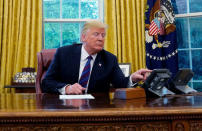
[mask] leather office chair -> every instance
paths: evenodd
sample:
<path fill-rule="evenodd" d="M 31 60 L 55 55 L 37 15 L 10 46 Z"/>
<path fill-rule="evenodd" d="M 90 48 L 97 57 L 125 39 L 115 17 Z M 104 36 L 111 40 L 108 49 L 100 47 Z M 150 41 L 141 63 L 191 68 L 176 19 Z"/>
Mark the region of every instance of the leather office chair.
<path fill-rule="evenodd" d="M 53 58 L 56 51 L 56 49 L 43 49 L 42 51 L 37 53 L 37 62 L 38 60 L 37 70 L 36 83 L 35 85 L 36 93 L 42 93 L 41 87 L 41 83 L 43 79 L 50 64 Z"/>

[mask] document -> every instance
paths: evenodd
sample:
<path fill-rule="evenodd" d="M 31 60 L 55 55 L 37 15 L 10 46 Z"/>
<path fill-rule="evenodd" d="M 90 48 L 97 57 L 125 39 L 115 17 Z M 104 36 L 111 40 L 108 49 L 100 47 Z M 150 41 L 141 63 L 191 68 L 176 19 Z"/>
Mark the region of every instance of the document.
<path fill-rule="evenodd" d="M 61 95 L 60 94 L 59 99 L 96 99 L 90 94 L 86 94 L 82 95 Z"/>

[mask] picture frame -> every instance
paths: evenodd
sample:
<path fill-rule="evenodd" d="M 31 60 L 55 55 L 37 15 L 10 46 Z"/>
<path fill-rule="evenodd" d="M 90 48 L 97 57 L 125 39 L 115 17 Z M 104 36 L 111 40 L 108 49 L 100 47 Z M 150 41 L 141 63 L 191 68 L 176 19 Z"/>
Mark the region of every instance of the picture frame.
<path fill-rule="evenodd" d="M 119 63 L 119 67 L 120 67 L 122 71 L 125 76 L 126 77 L 130 76 L 131 70 L 131 64 L 129 63 Z"/>

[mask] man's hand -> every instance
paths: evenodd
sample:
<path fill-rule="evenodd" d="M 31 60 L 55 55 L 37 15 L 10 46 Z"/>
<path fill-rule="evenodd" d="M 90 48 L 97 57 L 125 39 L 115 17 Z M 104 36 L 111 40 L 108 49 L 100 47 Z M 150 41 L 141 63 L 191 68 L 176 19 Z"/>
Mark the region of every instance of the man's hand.
<path fill-rule="evenodd" d="M 76 95 L 80 94 L 83 94 L 83 90 L 84 92 L 86 88 L 83 88 L 80 84 L 76 83 L 72 85 L 68 85 L 65 89 L 66 94 L 78 94 Z"/>
<path fill-rule="evenodd" d="M 138 82 L 144 80 L 142 81 L 146 80 L 146 79 L 150 73 L 151 71 L 152 73 L 152 70 L 146 69 L 141 69 L 135 72 L 131 75 L 131 78 L 133 82 Z"/>

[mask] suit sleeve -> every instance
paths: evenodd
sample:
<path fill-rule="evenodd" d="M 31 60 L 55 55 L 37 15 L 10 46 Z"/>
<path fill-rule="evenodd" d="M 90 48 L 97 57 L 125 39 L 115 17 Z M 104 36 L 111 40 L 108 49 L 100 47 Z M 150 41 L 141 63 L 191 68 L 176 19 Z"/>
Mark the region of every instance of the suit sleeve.
<path fill-rule="evenodd" d="M 60 74 L 60 65 L 59 67 L 60 61 L 60 53 L 58 48 L 57 50 L 53 60 L 50 65 L 44 78 L 42 82 L 42 92 L 45 93 L 54 93 L 58 94 L 61 93 L 57 90 L 65 86 L 67 84 L 63 82 L 62 82 L 60 78 L 61 77 Z"/>
<path fill-rule="evenodd" d="M 129 83 L 129 77 L 125 77 L 125 76 L 120 68 L 116 57 L 114 57 L 116 58 L 112 60 L 115 60 L 113 62 L 114 64 L 112 74 L 112 84 L 113 84 L 115 88 L 127 88 Z"/>

